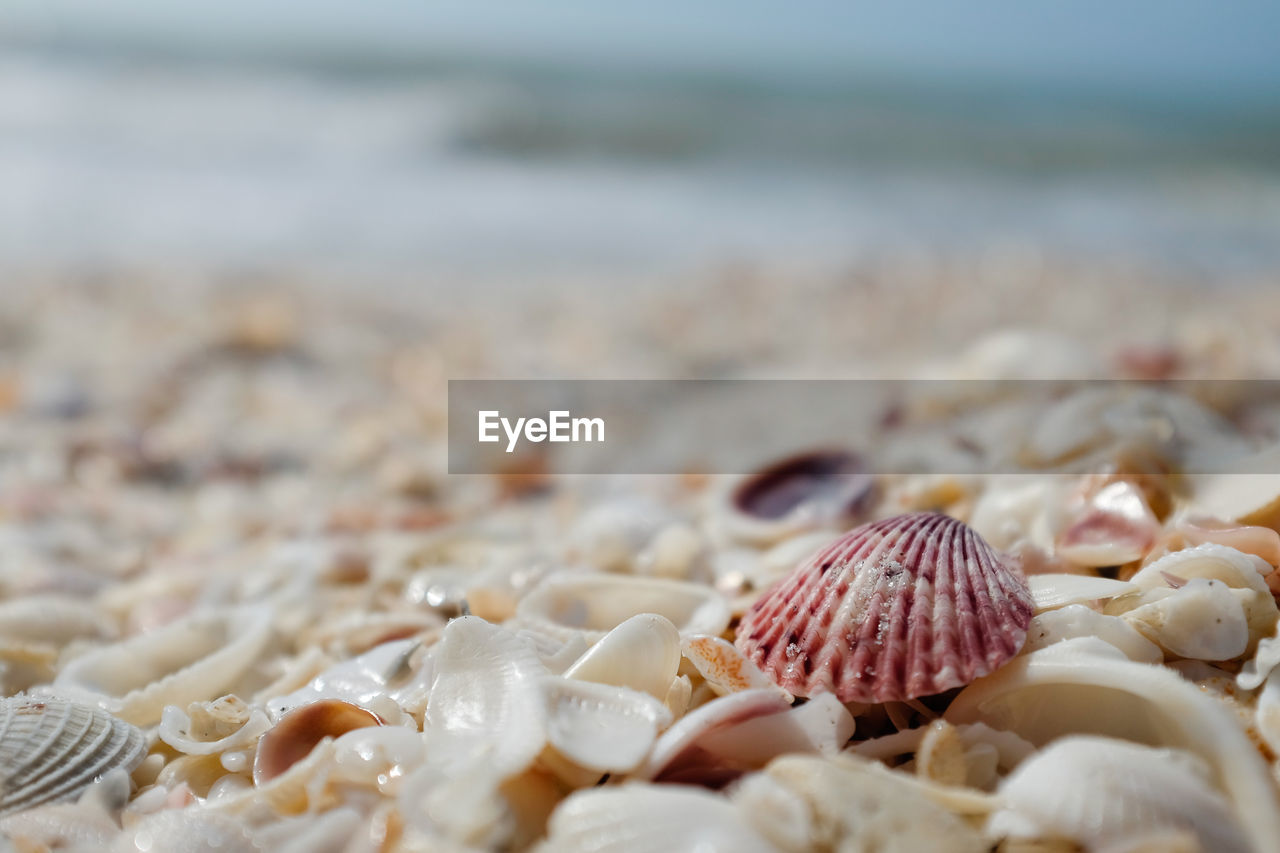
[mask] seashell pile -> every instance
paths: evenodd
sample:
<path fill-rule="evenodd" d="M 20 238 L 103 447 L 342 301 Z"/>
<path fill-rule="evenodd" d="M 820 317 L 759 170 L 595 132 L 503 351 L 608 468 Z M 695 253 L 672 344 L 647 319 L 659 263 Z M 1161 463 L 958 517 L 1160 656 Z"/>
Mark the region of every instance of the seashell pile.
<path fill-rule="evenodd" d="M 320 297 L 263 330 L 260 308 L 111 305 L 68 332 L 58 314 L 34 304 L 23 318 L 22 371 L 0 367 L 0 776 L 0 850 L 134 853 L 197 850 L 362 853 L 449 851 L 998 851 L 1272 851 L 1280 849 L 1280 531 L 1276 480 L 1183 475 L 1169 447 L 1230 446 L 1241 412 L 1195 418 L 1192 432 L 1158 443 L 1141 415 L 1099 423 L 1096 393 L 1058 399 L 1025 447 L 1001 432 L 1010 403 L 951 394 L 932 430 L 968 412 L 983 429 L 938 444 L 938 454 L 1001 454 L 1027 462 L 1018 475 L 871 475 L 896 440 L 923 435 L 901 423 L 853 451 L 802 447 L 744 477 L 564 477 L 548 466 L 499 478 L 444 474 L 444 380 L 454 369 L 503 375 L 496 348 L 444 321 L 427 347 L 415 326 L 328 307 Z M 1035 334 L 976 343 L 962 368 L 1037 374 Z M 32 392 L 81 351 L 114 354 L 83 366 L 84 405 L 52 407 Z M 1050 347 L 1055 368 L 1092 357 L 1097 348 L 1074 342 Z M 1152 400 L 1160 412 L 1203 407 L 1162 388 Z"/>

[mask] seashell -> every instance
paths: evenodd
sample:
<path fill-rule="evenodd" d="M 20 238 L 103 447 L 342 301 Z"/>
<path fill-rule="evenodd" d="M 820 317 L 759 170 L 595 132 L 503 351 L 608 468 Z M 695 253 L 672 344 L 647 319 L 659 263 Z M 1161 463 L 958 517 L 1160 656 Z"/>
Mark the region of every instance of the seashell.
<path fill-rule="evenodd" d="M 45 643 L 62 646 L 77 638 L 84 637 L 98 638 L 111 636 L 113 632 L 108 624 L 94 607 L 81 601 L 61 596 L 40 595 L 18 598 L 0 603 L 0 638 L 19 640 L 24 644 Z"/>
<path fill-rule="evenodd" d="M 995 728 L 1011 731 L 1040 746 L 1066 734 L 1095 734 L 1157 746 L 1183 749 L 1203 759 L 1211 770 L 1211 782 L 1227 793 L 1239 822 L 1257 849 L 1269 849 L 1280 834 L 1280 806 L 1266 765 L 1225 704 L 1171 671 L 1126 660 L 1111 645 L 1092 638 L 1076 638 L 1019 657 L 995 673 L 961 691 L 944 715 L 952 723 L 983 722 Z"/>
<path fill-rule="evenodd" d="M 858 457 L 844 450 L 817 450 L 782 459 L 736 482 L 722 498 L 723 506 L 720 518 L 726 533 L 733 539 L 754 544 L 769 544 L 808 529 L 829 526 L 844 526 L 859 521 L 871 509 L 875 499 L 875 480 Z"/>
<path fill-rule="evenodd" d="M 229 774 L 222 761 L 222 757 L 216 754 L 208 755 L 184 755 L 168 762 L 156 777 L 156 785 L 169 790 L 183 790 L 196 797 L 206 797 L 215 785 Z"/>
<path fill-rule="evenodd" d="M 305 757 L 295 763 L 278 776 L 261 784 L 239 790 L 233 790 L 215 798 L 212 789 L 204 807 L 205 811 L 241 816 L 260 813 L 265 810 L 278 815 L 298 814 L 307 811 L 317 812 L 332 806 L 335 798 L 330 787 L 330 779 L 336 768 L 335 754 L 337 750 L 334 739 L 324 738 Z"/>
<path fill-rule="evenodd" d="M 1052 550 L 1055 538 L 1047 508 L 1060 502 L 1063 487 L 1057 479 L 1043 478 L 1028 479 L 1022 475 L 1011 478 L 992 477 L 973 508 L 968 523 L 982 537 L 996 548 L 1009 549 L 1021 542 L 1028 542 L 1046 551 Z"/>
<path fill-rule="evenodd" d="M 1238 595 L 1249 630 L 1249 641 L 1246 653 L 1251 654 L 1261 639 L 1274 633 L 1280 612 L 1263 575 L 1271 568 L 1260 559 L 1222 545 L 1204 544 L 1169 554 L 1143 567 L 1129 580 L 1146 593 L 1170 588 L 1170 577 L 1178 581 L 1200 578 L 1221 581 Z M 1120 613 L 1146 603 L 1151 600 L 1145 595 L 1135 600 L 1120 598 L 1107 607 L 1108 612 Z"/>
<path fill-rule="evenodd" d="M 548 742 L 563 756 L 579 767 L 594 771 L 614 773 L 632 770 L 642 762 L 656 739 L 659 730 L 670 724 L 672 716 L 663 703 L 649 694 L 626 688 L 549 676 L 546 682 Z"/>
<path fill-rule="evenodd" d="M 0 695 L 12 695 L 49 682 L 54 678 L 59 655 L 57 646 L 45 643 L 6 642 L 0 639 Z"/>
<path fill-rule="evenodd" d="M 334 741 L 334 779 L 365 786 L 387 793 L 397 779 L 414 770 L 425 761 L 425 743 L 418 729 L 404 726 L 362 726 L 340 735 Z"/>
<path fill-rule="evenodd" d="M 0 850 L 10 853 L 33 851 L 92 851 L 107 850 L 120 833 L 119 826 L 111 815 L 99 808 L 86 808 L 83 802 L 46 804 L 0 818 Z"/>
<path fill-rule="evenodd" d="M 0 700 L 0 817 L 39 805 L 74 799 L 99 778 L 116 768 L 132 771 L 145 757 L 146 739 L 142 731 L 96 707 L 53 697 L 19 696 Z"/>
<path fill-rule="evenodd" d="M 1280 750 L 1280 671 L 1273 670 L 1266 679 L 1258 696 L 1254 713 L 1254 725 L 1264 742 L 1275 752 Z"/>
<path fill-rule="evenodd" d="M 637 773 L 638 778 L 651 779 L 676 764 L 686 753 L 696 753 L 698 740 L 716 729 L 730 727 L 749 719 L 782 713 L 790 709 L 790 704 L 778 691 L 763 689 L 737 693 L 711 701 L 686 715 L 662 735 L 645 764 Z M 740 769 L 733 767 L 732 776 L 740 775 Z M 695 761 L 704 756 L 694 754 Z"/>
<path fill-rule="evenodd" d="M 1052 573 L 1027 576 L 1027 583 L 1038 612 L 1073 604 L 1079 604 L 1102 599 L 1107 599 L 1137 591 L 1138 587 L 1132 583 L 1106 578 L 1086 575 Z"/>
<path fill-rule="evenodd" d="M 686 577 L 695 572 L 706 548 L 701 533 L 654 499 L 629 497 L 612 499 L 589 509 L 578 519 L 568 533 L 568 558 L 575 563 L 581 563 L 603 572 L 633 572 L 638 574 L 677 578 Z"/>
<path fill-rule="evenodd" d="M 919 513 L 895 517 L 859 527 L 799 566 L 791 575 L 765 593 L 742 619 L 735 644 L 784 689 L 804 697 L 831 690 L 843 701 L 880 703 L 939 693 L 991 672 L 1020 651 L 1035 606 L 1023 577 L 962 522 L 936 513 Z"/>
<path fill-rule="evenodd" d="M 261 735 L 271 727 L 270 719 L 262 708 L 251 708 L 234 696 L 227 696 L 215 701 L 191 703 L 185 711 L 176 706 L 168 706 L 164 709 L 158 731 L 159 739 L 181 753 L 189 755 L 208 755 L 246 748 L 253 745 Z"/>
<path fill-rule="evenodd" d="M 1191 477 L 1194 509 L 1213 517 L 1242 524 L 1280 530 L 1280 474 L 1272 473 L 1252 474 L 1214 473 Z M 1239 470 L 1246 471 L 1276 471 L 1274 448 L 1253 464 L 1245 463 Z"/>
<path fill-rule="evenodd" d="M 66 665 L 52 684 L 58 693 L 94 702 L 127 721 L 142 725 L 158 724 L 165 705 L 183 706 L 222 695 L 253 665 L 271 637 L 271 610 L 263 606 L 195 613 L 165 627 L 83 654 Z"/>
<path fill-rule="evenodd" d="M 424 730 L 428 746 L 428 763 L 433 767 L 479 764 L 500 780 L 525 769 L 545 746 L 545 695 L 543 682 L 549 673 L 530 646 L 509 631 L 474 617 L 460 617 L 449 622 L 435 651 L 435 675 L 427 705 Z"/>
<path fill-rule="evenodd" d="M 1181 587 L 1152 590 L 1142 597 L 1145 604 L 1125 613 L 1122 618 L 1146 637 L 1174 656 L 1212 661 L 1230 660 L 1244 654 L 1249 643 L 1249 630 L 1241 600 L 1233 589 L 1215 579 L 1193 578 Z"/>
<path fill-rule="evenodd" d="M 833 754 L 853 736 L 854 719 L 834 696 L 825 694 L 794 708 L 773 688 L 740 692 L 713 700 L 685 716 L 659 738 L 643 767 L 635 774 L 639 778 L 721 787 L 751 769 L 759 768 L 776 756 L 790 752 Z"/>
<path fill-rule="evenodd" d="M 915 761 L 915 771 L 918 776 L 943 785 L 965 786 L 969 775 L 969 763 L 966 746 L 961 737 L 959 728 L 940 718 L 928 724 L 916 750 Z"/>
<path fill-rule="evenodd" d="M 842 754 L 832 759 L 789 754 L 771 762 L 763 774 L 803 804 L 803 809 L 789 809 L 794 814 L 805 814 L 808 819 L 808 832 L 803 833 L 805 844 L 800 850 L 831 849 L 902 851 L 945 850 L 960 853 L 981 853 L 991 846 L 948 807 L 935 802 L 931 791 L 905 774 L 888 770 L 878 763 Z M 769 829 L 761 824 L 777 811 L 766 804 L 756 805 L 760 787 L 743 785 L 734 797 L 747 819 L 767 833 Z"/>
<path fill-rule="evenodd" d="M 708 575 L 708 547 L 705 535 L 697 528 L 686 522 L 673 522 L 659 531 L 645 549 L 637 557 L 634 564 L 636 572 L 640 574 L 675 579 L 705 579 Z"/>
<path fill-rule="evenodd" d="M 1058 537 L 1055 552 L 1065 560 L 1076 565 L 1091 567 L 1118 566 L 1141 559 L 1153 545 L 1159 532 L 1159 522 L 1139 488 L 1125 480 L 1110 483 L 1088 498 L 1086 506 Z"/>
<path fill-rule="evenodd" d="M 745 821 L 740 811 L 724 798 L 695 788 L 659 786 L 632 783 L 618 787 L 597 788 L 579 791 L 566 798 L 552 814 L 548 824 L 547 841 L 539 849 L 547 853 L 660 853 L 675 850 L 694 850 L 718 853 L 777 853 L 777 849 Z"/>
<path fill-rule="evenodd" d="M 308 814 L 285 818 L 264 826 L 255 832 L 256 850 L 272 851 L 276 853 L 336 853 L 350 849 L 358 849 L 357 833 L 367 824 L 360 810 L 349 806 L 342 806 L 317 815 Z M 383 837 L 389 834 L 384 830 Z"/>
<path fill-rule="evenodd" d="M 674 624 L 663 616 L 647 613 L 634 616 L 622 622 L 592 646 L 564 672 L 566 678 L 628 688 L 646 693 L 661 700 L 665 698 L 677 673 L 681 656 L 680 635 Z"/>
<path fill-rule="evenodd" d="M 1265 638 L 1260 641 L 1254 658 L 1245 663 L 1237 677 L 1237 684 L 1241 690 L 1254 690 L 1261 686 L 1266 680 L 1270 674 L 1280 663 L 1280 634 Z"/>
<path fill-rule="evenodd" d="M 395 724 L 401 711 L 416 717 L 423 713 L 434 674 L 431 657 L 422 652 L 417 640 L 397 640 L 382 644 L 355 658 L 335 664 L 316 675 L 304 686 L 289 694 L 268 699 L 266 705 L 271 714 L 278 716 L 296 707 L 323 699 L 340 699 L 374 711 Z"/>
<path fill-rule="evenodd" d="M 361 613 L 350 614 L 309 627 L 305 626 L 299 633 L 297 641 L 299 646 L 319 646 L 343 659 L 367 652 L 375 647 L 391 641 L 434 635 L 443 627 L 443 622 L 437 614 L 428 612 L 406 613 Z"/>
<path fill-rule="evenodd" d="M 348 732 L 358 728 L 383 725 L 383 720 L 373 713 L 350 703 L 333 699 L 327 699 L 296 708 L 286 714 L 259 739 L 253 767 L 253 777 L 256 785 L 261 785 L 281 775 L 295 764 L 309 755 L 318 743 L 326 739 L 335 739 Z"/>
<path fill-rule="evenodd" d="M 719 637 L 703 635 L 696 635 L 685 639 L 682 646 L 683 654 L 717 695 L 762 688 L 779 690 L 762 670 L 744 656 L 734 645 Z M 781 691 L 788 702 L 792 700 L 791 694 Z"/>
<path fill-rule="evenodd" d="M 1205 766 L 1195 757 L 1179 750 L 1159 749 L 1105 737 L 1071 736 L 1057 740 L 1024 762 L 998 787 L 1003 807 L 989 818 L 986 831 L 993 837 L 1030 839 L 1048 837 L 1071 839 L 1091 850 L 1132 842 L 1162 830 L 1192 831 L 1204 850 L 1247 853 L 1253 848 L 1233 815 L 1229 801 L 1207 783 Z"/>
<path fill-rule="evenodd" d="M 1163 536 L 1145 561 L 1150 562 L 1170 552 L 1202 544 L 1219 544 L 1259 557 L 1272 566 L 1280 566 L 1280 533 L 1273 529 L 1266 527 L 1234 524 L 1207 517 L 1189 517 L 1177 524 Z"/>
<path fill-rule="evenodd" d="M 579 634 L 591 643 L 597 642 L 608 632 L 633 616 L 644 613 L 660 614 L 670 620 L 682 635 L 698 633 L 719 634 L 727 627 L 730 617 L 728 604 L 720 594 L 704 585 L 664 579 L 588 573 L 560 573 L 546 578 L 523 598 L 517 607 L 517 623 L 538 629 L 565 640 Z"/>
<path fill-rule="evenodd" d="M 1158 646 L 1121 618 L 1100 613 L 1078 603 L 1037 614 L 1032 620 L 1022 653 L 1027 654 L 1061 641 L 1078 637 L 1093 637 L 1109 643 L 1131 660 L 1146 663 L 1162 663 L 1165 655 Z"/>

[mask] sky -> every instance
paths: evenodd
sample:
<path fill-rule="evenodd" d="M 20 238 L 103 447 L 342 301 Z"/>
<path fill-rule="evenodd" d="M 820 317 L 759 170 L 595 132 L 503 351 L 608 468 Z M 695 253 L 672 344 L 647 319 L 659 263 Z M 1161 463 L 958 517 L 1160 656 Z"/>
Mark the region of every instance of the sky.
<path fill-rule="evenodd" d="M 984 0 L 980 3 L 934 0 L 869 3 L 850 0 L 702 0 L 696 3 L 656 0 L 642 3 L 581 0 L 223 0 L 217 3 L 184 3 L 159 0 L 8 0 L 0 6 L 0 32 L 39 42 L 63 38 L 102 44 L 144 42 L 175 48 L 381 52 L 399 57 L 435 52 L 530 59 L 629 63 L 645 67 L 746 68 L 797 72 L 899 74 L 1071 84 L 1228 96 L 1243 92 L 1280 96 L 1280 4 L 1272 0 L 1071 0 Z"/>

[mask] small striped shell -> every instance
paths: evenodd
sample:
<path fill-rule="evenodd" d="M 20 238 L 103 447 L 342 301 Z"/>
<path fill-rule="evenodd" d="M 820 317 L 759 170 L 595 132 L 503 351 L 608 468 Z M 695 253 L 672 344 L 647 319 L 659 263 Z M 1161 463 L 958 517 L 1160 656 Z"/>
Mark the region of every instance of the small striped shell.
<path fill-rule="evenodd" d="M 1035 607 L 1026 583 L 977 533 L 958 520 L 935 513 L 911 513 L 860 526 L 810 558 L 763 595 L 743 618 L 737 632 L 737 646 L 787 691 L 802 697 L 830 691 L 843 701 L 874 702 L 899 701 L 941 692 L 989 674 L 1020 651 Z"/>
<path fill-rule="evenodd" d="M 0 817 L 42 804 L 74 799 L 96 780 L 116 767 L 130 772 L 141 762 L 146 752 L 146 738 L 141 730 L 95 707 L 59 699 L 20 696 L 0 700 Z"/>

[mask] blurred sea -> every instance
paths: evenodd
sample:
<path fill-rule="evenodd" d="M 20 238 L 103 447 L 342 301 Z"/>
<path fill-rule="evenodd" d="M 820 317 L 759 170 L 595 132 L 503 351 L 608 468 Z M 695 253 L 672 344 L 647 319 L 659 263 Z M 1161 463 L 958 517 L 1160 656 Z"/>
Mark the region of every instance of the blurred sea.
<path fill-rule="evenodd" d="M 1174 93 L 1117 93 L 994 79 L 978 84 L 882 76 L 643 70 L 578 61 L 432 59 L 215 57 L 151 51 L 60 50 L 9 45 L 0 56 L 0 266 L 162 262 L 362 270 L 656 269 L 724 260 L 793 259 L 841 263 L 880 253 L 1005 245 L 1144 261 L 1211 272 L 1280 268 L 1280 107 L 1263 97 L 1181 99 Z"/>

